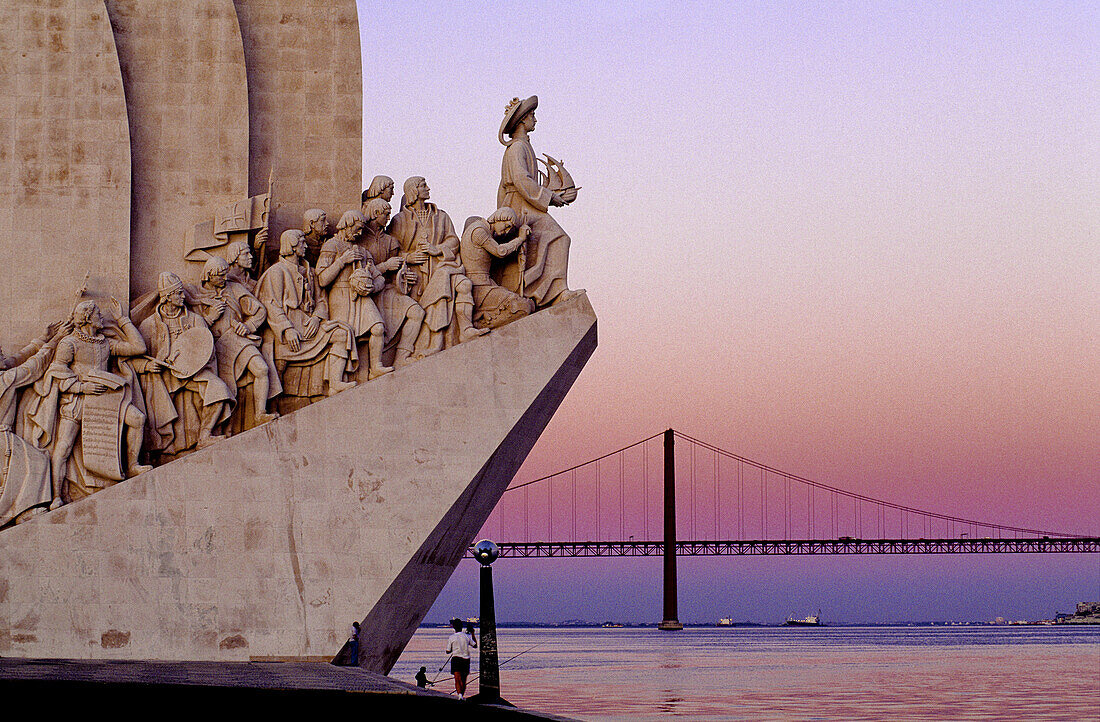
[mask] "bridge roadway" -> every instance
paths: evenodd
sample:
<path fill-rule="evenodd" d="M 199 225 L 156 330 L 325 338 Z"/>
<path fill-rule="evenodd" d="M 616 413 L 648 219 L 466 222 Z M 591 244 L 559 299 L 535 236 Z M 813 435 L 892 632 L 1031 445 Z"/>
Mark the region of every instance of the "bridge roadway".
<path fill-rule="evenodd" d="M 806 555 L 906 554 L 1035 553 L 1100 553 L 1100 537 L 980 538 L 886 539 L 860 539 L 844 537 L 836 539 L 777 540 L 677 541 L 676 556 Z M 665 544 L 661 541 L 629 541 L 518 542 L 498 542 L 501 558 L 610 557 L 662 556 Z M 465 555 L 472 558 L 472 545 Z"/>

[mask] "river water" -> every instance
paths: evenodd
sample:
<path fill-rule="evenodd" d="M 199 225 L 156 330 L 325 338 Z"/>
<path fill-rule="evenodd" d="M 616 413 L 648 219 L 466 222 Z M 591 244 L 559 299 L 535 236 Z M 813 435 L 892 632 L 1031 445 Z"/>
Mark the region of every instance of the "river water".
<path fill-rule="evenodd" d="M 499 630 L 500 661 L 521 654 L 501 668 L 502 696 L 519 707 L 585 720 L 664 720 L 675 718 L 729 720 L 1100 720 L 1100 628 L 1053 626 L 924 626 L 914 627 L 734 628 L 688 628 L 681 632 L 663 632 L 650 628 L 508 628 Z M 427 666 L 429 679 L 442 678 L 436 689 L 453 692 L 453 682 L 437 671 L 446 659 L 443 651 L 450 628 L 420 628 L 391 672 L 391 677 L 410 682 L 421 665 Z"/>

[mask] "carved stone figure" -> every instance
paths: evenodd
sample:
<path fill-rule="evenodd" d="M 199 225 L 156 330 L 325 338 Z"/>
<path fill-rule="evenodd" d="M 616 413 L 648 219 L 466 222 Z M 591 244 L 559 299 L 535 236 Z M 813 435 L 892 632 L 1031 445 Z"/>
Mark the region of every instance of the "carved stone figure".
<path fill-rule="evenodd" d="M 251 275 L 254 259 L 252 251 L 247 241 L 236 241 L 227 245 L 226 259 L 229 264 L 228 280 L 242 285 L 254 294 L 257 281 Z"/>
<path fill-rule="evenodd" d="M 383 273 L 385 285 L 375 296 L 376 303 L 385 323 L 386 347 L 396 344 L 394 356 L 394 365 L 397 369 L 411 362 L 416 340 L 420 334 L 425 316 L 425 310 L 406 293 L 409 285 L 417 280 L 417 272 L 408 267 L 401 252 L 401 245 L 397 239 L 385 232 L 391 210 L 389 203 L 379 197 L 368 201 L 364 205 L 367 224 L 362 240 L 363 246 L 373 259 L 378 269 Z"/>
<path fill-rule="evenodd" d="M 219 377 L 212 333 L 203 317 L 188 308 L 182 282 L 174 273 L 164 272 L 158 278 L 159 303 L 153 313 L 141 323 L 140 330 L 148 345 L 150 356 L 132 362 L 139 372 L 146 405 L 147 421 L 146 445 L 149 450 L 168 456 L 177 455 L 193 448 L 203 448 L 225 437 L 215 431 L 231 414 L 236 392 Z"/>
<path fill-rule="evenodd" d="M 401 211 L 394 217 L 390 231 L 399 241 L 407 264 L 417 272 L 417 281 L 411 285 L 409 293 L 426 311 L 425 323 L 417 343 L 416 354 L 420 358 L 440 351 L 455 334 L 452 324 L 457 321 L 457 337 L 454 342 L 466 341 L 489 332 L 475 327 L 472 322 L 473 308 L 472 286 L 458 258 L 460 242 L 448 215 L 429 202 L 430 190 L 423 177 L 415 176 L 405 180 Z"/>
<path fill-rule="evenodd" d="M 535 109 L 538 105 L 537 95 L 522 101 L 516 98 L 508 105 L 498 135 L 499 140 L 506 147 L 502 163 L 501 182 L 498 190 L 497 205 L 510 207 L 532 228 L 527 247 L 525 268 L 514 267 L 504 274 L 501 283 L 523 296 L 532 299 L 539 309 L 578 295 L 582 290 L 570 291 L 567 286 L 567 275 L 570 238 L 548 212 L 549 206 L 563 206 L 576 198 L 576 187 L 563 188 L 557 193 L 540 176 L 537 157 L 527 137 L 536 127 Z"/>
<path fill-rule="evenodd" d="M 0 352 L 0 425 L 0 447 L 3 451 L 5 462 L 0 469 L 0 527 L 15 523 L 45 509 L 53 499 L 51 480 L 51 464 L 49 455 L 26 441 L 15 433 L 19 389 L 42 378 L 60 339 L 72 331 L 72 323 L 62 324 L 50 325 L 45 336 L 33 342 L 10 360 Z"/>
<path fill-rule="evenodd" d="M 497 284 L 491 276 L 494 260 L 507 258 L 522 248 L 530 233 L 530 226 L 524 225 L 518 228 L 516 212 L 507 206 L 494 212 L 488 219 L 473 217 L 467 219 L 461 240 L 460 252 L 462 263 L 473 286 L 472 292 L 475 306 L 474 321 L 477 326 L 485 328 L 496 328 L 534 312 L 535 306 L 534 302 Z"/>
<path fill-rule="evenodd" d="M 392 178 L 384 175 L 375 176 L 368 188 L 363 191 L 361 199 L 363 215 L 369 217 L 366 208 L 368 202 L 374 199 L 379 198 L 387 202 L 391 202 L 394 192 L 394 182 Z"/>
<path fill-rule="evenodd" d="M 200 290 L 195 299 L 214 336 L 218 374 L 228 387 L 236 389 L 238 402 L 230 421 L 230 432 L 236 433 L 278 418 L 278 413 L 267 413 L 267 402 L 281 393 L 282 389 L 273 359 L 263 357 L 260 347 L 262 339 L 258 332 L 266 320 L 266 308 L 244 285 L 228 280 L 229 264 L 221 258 L 212 257 L 204 265 Z"/>
<path fill-rule="evenodd" d="M 329 226 L 326 213 L 323 209 L 312 208 L 303 213 L 303 230 L 307 245 L 306 259 L 312 266 L 316 266 L 322 246 L 329 236 Z"/>
<path fill-rule="evenodd" d="M 40 448 L 51 447 L 52 509 L 71 501 L 73 484 L 86 494 L 152 468 L 138 463 L 146 417 L 141 408 L 142 396 L 136 391 L 133 367 L 122 363 L 117 374 L 110 370 L 110 357 L 132 357 L 146 352 L 145 342 L 116 299 L 112 299 L 113 318 L 105 321 L 95 301 L 86 300 L 77 304 L 72 316 L 73 332 L 59 341 L 53 360 L 45 375 L 35 386 L 34 395 L 28 398 L 23 436 Z"/>
<path fill-rule="evenodd" d="M 358 356 L 353 334 L 347 324 L 330 319 L 327 300 L 317 280 L 315 271 L 305 262 L 306 244 L 303 232 L 291 229 L 284 232 L 280 238 L 280 260 L 269 268 L 260 279 L 256 294 L 267 310 L 268 329 L 265 333 L 265 344 L 272 344 L 274 360 L 281 375 L 284 395 L 306 400 L 293 401 L 284 408 L 298 406 L 322 395 L 331 395 L 354 386 L 356 382 L 344 380 L 345 371 L 354 371 L 358 364 Z"/>
<path fill-rule="evenodd" d="M 346 323 L 350 327 L 357 342 L 366 336 L 368 363 L 366 381 L 393 371 L 392 367 L 384 366 L 381 360 L 385 337 L 385 324 L 372 296 L 383 288 L 384 278 L 368 252 L 358 242 L 367 223 L 360 211 L 346 211 L 337 225 L 337 234 L 323 245 L 317 267 L 317 279 L 322 288 L 327 289 L 330 318 Z"/>

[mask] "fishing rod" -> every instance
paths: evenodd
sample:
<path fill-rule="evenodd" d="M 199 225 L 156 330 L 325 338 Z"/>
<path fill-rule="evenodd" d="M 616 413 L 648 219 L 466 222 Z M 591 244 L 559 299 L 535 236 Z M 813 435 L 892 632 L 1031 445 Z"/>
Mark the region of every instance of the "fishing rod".
<path fill-rule="evenodd" d="M 498 665 L 501 667 L 520 656 L 528 652 L 541 645 L 542 643 L 534 645 L 502 662 Z M 473 681 L 479 678 L 480 674 L 472 676 L 469 681 Z"/>

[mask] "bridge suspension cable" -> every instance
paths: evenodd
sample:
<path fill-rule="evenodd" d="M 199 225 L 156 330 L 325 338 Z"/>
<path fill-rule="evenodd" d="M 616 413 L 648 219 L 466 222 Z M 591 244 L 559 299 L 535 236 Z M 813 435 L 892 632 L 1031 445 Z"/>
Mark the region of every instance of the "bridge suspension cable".
<path fill-rule="evenodd" d="M 677 490 L 676 525 L 693 542 L 716 541 L 840 539 L 923 539 L 1028 537 L 1087 538 L 1076 535 L 976 520 L 876 498 L 817 481 L 764 464 L 680 432 L 669 431 L 689 448 L 677 457 Z M 649 458 L 662 450 L 654 441 L 667 434 L 658 433 L 565 469 L 510 487 L 482 530 L 503 542 L 573 542 L 654 541 L 663 509 L 659 493 L 662 483 L 649 477 L 661 474 L 662 464 Z"/>

